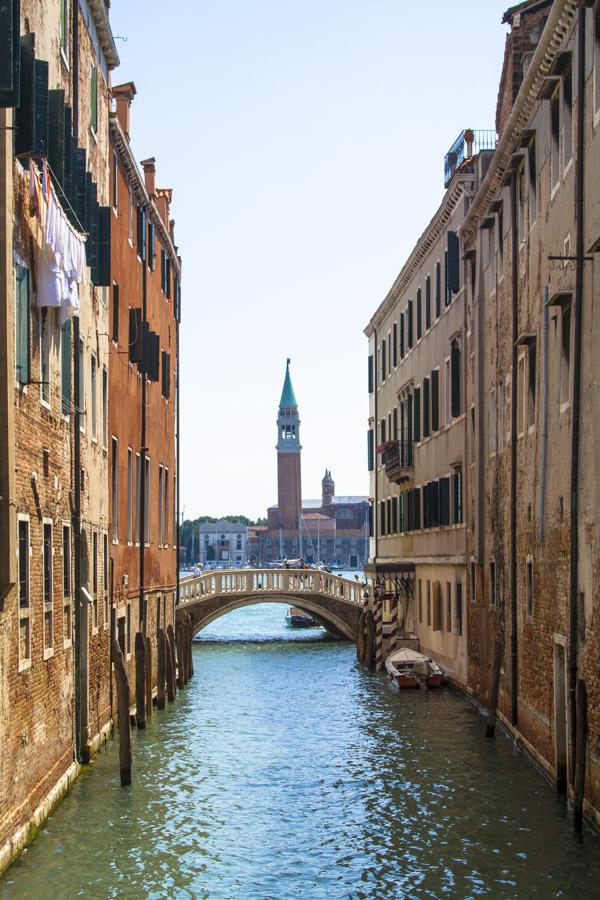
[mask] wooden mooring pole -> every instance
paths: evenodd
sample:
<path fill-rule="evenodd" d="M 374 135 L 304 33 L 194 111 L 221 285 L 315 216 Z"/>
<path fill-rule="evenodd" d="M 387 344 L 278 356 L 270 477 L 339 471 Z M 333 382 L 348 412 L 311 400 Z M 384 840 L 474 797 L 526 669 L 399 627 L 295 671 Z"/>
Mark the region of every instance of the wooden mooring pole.
<path fill-rule="evenodd" d="M 172 625 L 168 625 L 166 635 L 166 670 L 167 698 L 169 702 L 175 701 L 176 692 L 175 663 L 174 640 L 174 635 Z"/>
<path fill-rule="evenodd" d="M 152 676 L 152 646 L 150 638 L 148 636 L 144 636 L 145 652 L 145 694 L 146 718 L 149 719 L 152 717 L 152 697 L 153 693 Z"/>
<path fill-rule="evenodd" d="M 189 632 L 189 660 L 188 664 L 189 678 L 193 678 L 192 677 L 194 673 L 193 658 L 193 627 L 191 615 L 188 612 L 187 617 Z"/>
<path fill-rule="evenodd" d="M 135 638 L 135 673 L 136 695 L 136 724 L 139 730 L 145 728 L 146 724 L 146 686 L 145 645 L 143 633 L 138 631 Z"/>
<path fill-rule="evenodd" d="M 130 695 L 129 683 L 122 653 L 121 648 L 117 640 L 113 637 L 113 657 L 115 676 L 117 699 L 119 746 L 120 780 L 123 787 L 131 784 L 132 753 L 131 748 L 131 728 L 129 715 Z"/>
<path fill-rule="evenodd" d="M 176 630 L 177 662 L 177 688 L 182 689 L 185 683 L 184 672 L 185 668 L 184 659 L 184 629 L 182 623 L 177 623 Z"/>
<path fill-rule="evenodd" d="M 504 640 L 502 635 L 499 635 L 496 641 L 491 680 L 489 706 L 485 732 L 486 738 L 493 738 L 495 734 L 497 715 L 501 669 L 504 652 Z"/>
<path fill-rule="evenodd" d="M 166 671 L 167 663 L 167 655 L 166 636 L 163 628 L 158 630 L 157 639 L 157 709 L 164 709 L 165 705 Z"/>

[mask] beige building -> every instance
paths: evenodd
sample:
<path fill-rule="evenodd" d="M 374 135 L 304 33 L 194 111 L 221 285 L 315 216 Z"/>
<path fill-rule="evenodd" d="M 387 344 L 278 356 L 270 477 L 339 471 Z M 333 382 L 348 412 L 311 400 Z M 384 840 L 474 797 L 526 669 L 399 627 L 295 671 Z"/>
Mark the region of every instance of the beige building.
<path fill-rule="evenodd" d="M 508 10 L 504 19 L 510 26 L 498 101 L 498 148 L 460 231 L 463 254 L 468 258 L 466 309 L 467 337 L 467 406 L 471 419 L 466 462 L 467 468 L 469 687 L 486 706 L 494 705 L 494 687 L 499 687 L 499 714 L 521 743 L 555 782 L 559 792 L 574 796 L 577 778 L 575 758 L 580 757 L 580 794 L 585 770 L 586 811 L 600 822 L 600 760 L 596 738 L 600 729 L 600 643 L 597 624 L 600 613 L 600 493 L 598 440 L 600 328 L 594 310 L 599 298 L 600 204 L 600 3 L 530 0 Z M 582 736 L 586 718 L 589 737 Z"/>
<path fill-rule="evenodd" d="M 495 143 L 495 132 L 471 132 L 462 132 L 445 158 L 445 194 L 441 204 L 365 331 L 369 341 L 369 458 L 372 523 L 369 574 L 385 582 L 384 622 L 393 633 L 396 621 L 400 635 L 416 635 L 421 649 L 446 665 L 455 681 L 467 684 L 467 637 L 465 607 L 467 566 L 464 506 L 465 480 L 465 447 L 467 420 L 465 397 L 465 287 L 458 232 L 468 209 L 469 200 L 480 181 Z"/>

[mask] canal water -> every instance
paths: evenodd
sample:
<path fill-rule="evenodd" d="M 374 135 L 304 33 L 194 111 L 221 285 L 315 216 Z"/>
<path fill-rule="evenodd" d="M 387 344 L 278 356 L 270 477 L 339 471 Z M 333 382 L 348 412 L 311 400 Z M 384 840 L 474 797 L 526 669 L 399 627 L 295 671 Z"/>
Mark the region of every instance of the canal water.
<path fill-rule="evenodd" d="M 195 677 L 164 712 L 155 712 L 147 730 L 134 734 L 133 788 L 119 788 L 117 741 L 101 754 L 0 884 L 0 898 L 86 898 L 343 898 L 600 897 L 600 841 L 589 832 L 581 842 L 572 837 L 568 816 L 546 781 L 522 759 L 505 737 L 485 741 L 480 713 L 456 691 L 395 693 L 383 678 L 357 666 L 353 645 L 331 639 L 320 628 L 299 632 L 285 628 L 283 605 L 248 607 L 214 622 L 194 646 Z"/>

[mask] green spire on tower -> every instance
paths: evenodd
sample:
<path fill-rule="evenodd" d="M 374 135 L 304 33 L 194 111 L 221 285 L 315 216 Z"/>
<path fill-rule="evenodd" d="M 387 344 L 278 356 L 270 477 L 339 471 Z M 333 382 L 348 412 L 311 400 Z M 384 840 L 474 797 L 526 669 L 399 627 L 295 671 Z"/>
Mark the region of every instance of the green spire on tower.
<path fill-rule="evenodd" d="M 297 407 L 297 403 L 294 392 L 289 371 L 290 359 L 287 359 L 285 378 L 280 403 L 280 407 Z"/>

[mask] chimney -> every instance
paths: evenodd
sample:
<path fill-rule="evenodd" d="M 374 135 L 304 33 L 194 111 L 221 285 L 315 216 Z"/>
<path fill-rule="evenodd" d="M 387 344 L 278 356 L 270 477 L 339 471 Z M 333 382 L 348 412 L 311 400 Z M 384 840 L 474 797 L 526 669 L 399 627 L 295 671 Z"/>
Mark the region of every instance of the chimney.
<path fill-rule="evenodd" d="M 128 82 L 121 85 L 112 87 L 112 95 L 116 102 L 116 113 L 117 119 L 126 137 L 129 141 L 130 125 L 130 109 L 133 98 L 137 94 L 134 82 Z"/>
<path fill-rule="evenodd" d="M 169 222 L 170 205 L 172 196 L 172 189 L 168 188 L 156 188 L 156 205 L 160 216 L 166 228 L 168 228 Z"/>
<path fill-rule="evenodd" d="M 144 179 L 146 191 L 151 198 L 156 194 L 155 178 L 156 174 L 155 158 L 153 157 L 148 159 L 141 161 L 144 173 Z"/>

